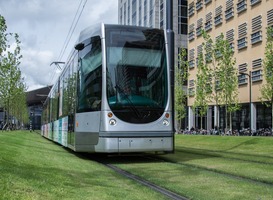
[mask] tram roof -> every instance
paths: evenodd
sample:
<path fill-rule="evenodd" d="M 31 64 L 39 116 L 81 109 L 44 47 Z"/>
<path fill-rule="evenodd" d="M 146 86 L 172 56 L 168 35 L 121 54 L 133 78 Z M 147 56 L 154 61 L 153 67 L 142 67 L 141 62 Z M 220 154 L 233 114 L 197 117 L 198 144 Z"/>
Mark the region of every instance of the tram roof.
<path fill-rule="evenodd" d="M 97 24 L 90 26 L 81 31 L 77 43 L 83 42 L 85 40 L 93 36 L 98 36 L 102 37 L 102 28 L 109 27 L 118 27 L 122 28 L 127 27 L 129 29 L 149 29 L 148 27 L 134 26 L 130 25 L 112 24 L 97 23 Z"/>

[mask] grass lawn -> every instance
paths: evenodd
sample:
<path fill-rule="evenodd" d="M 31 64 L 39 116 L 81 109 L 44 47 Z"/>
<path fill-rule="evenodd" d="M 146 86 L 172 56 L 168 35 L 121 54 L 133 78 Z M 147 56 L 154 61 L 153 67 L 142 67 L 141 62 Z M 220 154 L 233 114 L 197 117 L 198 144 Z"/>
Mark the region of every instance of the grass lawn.
<path fill-rule="evenodd" d="M 147 188 L 120 176 L 111 170 L 97 163 L 82 157 L 42 137 L 39 134 L 31 132 L 14 131 L 16 132 L 0 132 L 0 199 L 6 200 L 13 199 L 44 199 L 48 200 L 53 199 L 96 199 L 100 200 L 105 199 L 165 199 L 162 196 Z"/>
<path fill-rule="evenodd" d="M 175 154 L 153 156 L 147 155 L 148 158 L 137 156 L 105 157 L 109 162 L 130 172 L 191 199 L 210 200 L 231 199 L 264 200 L 273 199 L 273 137 L 241 137 L 219 136 L 176 135 L 175 142 Z M 96 199 L 157 199 L 165 199 L 161 195 L 141 185 L 122 177 L 111 170 L 93 161 L 60 146 L 46 139 L 35 133 L 16 131 L 18 132 L 0 132 L 0 199 Z"/>
<path fill-rule="evenodd" d="M 176 135 L 176 147 L 175 154 L 164 155 L 159 157 L 171 162 L 165 162 L 161 160 L 132 162 L 133 163 L 121 161 L 116 165 L 137 175 L 148 178 L 151 181 L 193 199 L 206 199 L 210 200 L 215 199 L 246 199 L 261 200 L 273 199 L 273 138 L 269 137 L 241 137 L 219 136 L 204 136 L 182 135 Z"/>

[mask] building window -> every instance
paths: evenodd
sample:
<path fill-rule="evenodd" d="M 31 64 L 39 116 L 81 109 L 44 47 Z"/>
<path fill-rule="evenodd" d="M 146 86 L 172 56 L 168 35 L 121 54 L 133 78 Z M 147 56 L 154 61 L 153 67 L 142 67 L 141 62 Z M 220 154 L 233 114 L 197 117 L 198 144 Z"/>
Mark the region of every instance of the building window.
<path fill-rule="evenodd" d="M 185 2 L 180 0 L 178 6 L 178 34 L 187 34 L 187 28 L 188 30 L 187 21 L 187 5 L 185 5 Z"/>
<path fill-rule="evenodd" d="M 198 46 L 197 47 L 197 53 L 196 64 L 198 68 L 199 63 L 198 58 L 199 60 L 199 56 L 203 54 L 203 45 L 202 44 Z"/>
<path fill-rule="evenodd" d="M 262 33 L 263 32 L 259 31 L 257 32 L 256 32 L 252 34 L 251 35 L 251 44 L 255 44 L 262 41 Z"/>
<path fill-rule="evenodd" d="M 141 26 L 142 24 L 142 0 L 140 0 L 139 3 L 139 12 L 138 16 L 139 14 L 139 18 L 138 25 Z"/>
<path fill-rule="evenodd" d="M 252 6 L 253 6 L 261 2 L 261 0 L 250 0 L 251 7 Z"/>
<path fill-rule="evenodd" d="M 222 6 L 218 6 L 215 10 L 215 14 L 214 21 L 215 26 L 217 26 L 221 24 L 222 24 Z"/>
<path fill-rule="evenodd" d="M 119 20 L 120 24 L 122 24 L 122 14 L 123 10 L 122 12 L 122 6 L 120 9 L 120 13 Z"/>
<path fill-rule="evenodd" d="M 230 43 L 230 47 L 232 50 L 233 52 L 234 50 L 234 29 L 232 29 L 226 32 L 226 40 Z"/>
<path fill-rule="evenodd" d="M 229 8 L 229 9 L 225 11 L 225 17 L 226 21 L 232 18 L 233 16 L 234 18 L 234 9 L 233 8 Z"/>
<path fill-rule="evenodd" d="M 195 84 L 194 80 L 192 79 L 190 80 L 189 81 L 189 85 L 188 92 L 189 96 L 194 96 L 195 92 L 194 88 Z"/>
<path fill-rule="evenodd" d="M 214 18 L 214 22 L 215 26 L 219 26 L 218 25 L 222 24 L 222 17 L 223 16 L 219 15 Z"/>
<path fill-rule="evenodd" d="M 195 95 L 195 91 L 194 88 L 189 88 L 188 93 L 189 96 L 192 97 Z"/>
<path fill-rule="evenodd" d="M 194 87 L 194 80 L 192 79 L 190 80 L 189 81 L 189 87 Z"/>
<path fill-rule="evenodd" d="M 194 68 L 195 62 L 194 64 L 194 60 L 189 60 L 189 67 L 190 69 Z"/>
<path fill-rule="evenodd" d="M 193 14 L 194 16 L 194 2 L 193 2 L 189 4 L 188 11 L 188 15 L 190 18 Z"/>
<path fill-rule="evenodd" d="M 244 23 L 239 25 L 238 30 L 238 37 L 239 39 L 237 40 L 238 44 L 237 46 L 238 50 L 240 50 L 247 47 L 247 24 L 246 22 Z"/>
<path fill-rule="evenodd" d="M 243 38 L 242 38 L 238 40 L 237 39 L 238 45 L 237 46 L 238 50 L 240 50 L 247 47 L 247 38 L 245 37 Z"/>
<path fill-rule="evenodd" d="M 212 62 L 212 52 L 213 54 L 212 49 L 212 44 L 211 43 L 207 43 L 205 46 L 205 53 L 206 51 L 205 55 L 205 59 L 206 63 L 208 63 Z"/>
<path fill-rule="evenodd" d="M 268 26 L 272 24 L 273 24 L 273 9 L 272 9 L 268 11 L 267 14 L 267 24 Z"/>
<path fill-rule="evenodd" d="M 239 1 L 237 4 L 237 13 L 240 13 L 246 10 L 247 9 L 247 5 L 246 0 L 241 0 L 243 1 Z"/>
<path fill-rule="evenodd" d="M 195 36 L 194 35 L 194 31 L 190 32 L 189 31 L 188 37 L 189 41 L 190 41 L 194 40 Z"/>
<path fill-rule="evenodd" d="M 247 84 L 247 75 L 244 74 L 240 74 L 238 77 L 238 85 L 242 85 Z"/>
<path fill-rule="evenodd" d="M 189 41 L 195 40 L 193 39 L 195 38 L 194 31 L 194 24 L 192 24 L 189 26 L 189 30 L 188 37 Z"/>
<path fill-rule="evenodd" d="M 150 7 L 149 16 L 149 27 L 151 28 L 155 25 L 154 22 L 154 2 L 155 1 L 151 0 L 149 2 L 149 9 Z"/>
<path fill-rule="evenodd" d="M 126 25 L 126 1 L 124 4 L 124 16 L 123 21 L 124 19 L 123 24 Z"/>
<path fill-rule="evenodd" d="M 128 16 L 127 23 L 129 26 L 130 22 L 130 14 L 131 16 L 130 12 L 131 14 L 130 9 L 130 0 L 128 0 L 128 9 L 127 7 L 128 10 L 127 12 Z"/>
<path fill-rule="evenodd" d="M 194 56 L 195 52 L 195 49 L 191 49 L 189 52 L 189 66 L 190 70 L 192 67 L 193 69 L 195 64 L 194 61 L 195 54 Z"/>
<path fill-rule="evenodd" d="M 202 26 L 198 27 L 196 29 L 196 35 L 198 38 L 201 34 L 202 36 Z"/>
<path fill-rule="evenodd" d="M 197 37 L 201 36 L 203 27 L 202 28 L 203 23 L 203 19 L 202 18 L 198 20 L 197 21 L 196 35 Z"/>
<path fill-rule="evenodd" d="M 253 60 L 252 63 L 252 69 L 256 69 L 262 67 L 262 60 L 260 57 L 259 59 Z"/>
<path fill-rule="evenodd" d="M 261 29 L 262 27 L 262 16 L 260 15 L 252 19 L 252 32 L 254 32 Z"/>
<path fill-rule="evenodd" d="M 262 81 L 262 70 L 258 70 L 250 72 L 252 73 L 252 77 L 251 75 L 252 79 L 252 82 Z"/>
<path fill-rule="evenodd" d="M 233 42 L 231 42 L 230 44 L 230 48 L 234 53 L 234 46 L 235 46 Z"/>
<path fill-rule="evenodd" d="M 198 0 L 196 3 L 196 11 L 198 11 L 203 8 L 203 4 L 202 0 Z"/>
<path fill-rule="evenodd" d="M 212 0 L 204 0 L 204 4 L 206 5 L 212 2 Z"/>
<path fill-rule="evenodd" d="M 212 12 L 211 12 L 206 15 L 205 30 L 207 32 L 212 29 Z"/>
<path fill-rule="evenodd" d="M 136 10 L 136 0 L 133 0 L 132 3 L 132 25 L 137 25 L 137 21 Z"/>
<path fill-rule="evenodd" d="M 247 63 L 242 63 L 244 64 L 240 64 L 238 67 L 239 72 L 243 72 L 247 71 Z"/>
<path fill-rule="evenodd" d="M 205 31 L 207 32 L 211 30 L 212 28 L 212 23 L 213 22 L 209 21 L 205 23 Z"/>

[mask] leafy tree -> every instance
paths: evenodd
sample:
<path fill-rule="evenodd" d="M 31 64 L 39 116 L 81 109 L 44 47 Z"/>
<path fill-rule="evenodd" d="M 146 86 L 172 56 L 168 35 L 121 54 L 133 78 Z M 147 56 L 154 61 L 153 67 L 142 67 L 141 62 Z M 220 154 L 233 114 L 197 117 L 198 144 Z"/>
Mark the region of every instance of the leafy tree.
<path fill-rule="evenodd" d="M 233 57 L 233 51 L 230 46 L 229 41 L 225 40 L 223 35 L 222 33 L 218 39 L 217 38 L 216 44 L 216 48 L 219 55 L 219 69 L 217 73 L 218 73 L 219 83 L 219 100 L 220 104 L 224 105 L 226 111 L 225 124 L 225 129 L 227 129 L 228 119 L 228 114 L 229 112 L 230 125 L 230 129 L 232 132 L 232 113 L 238 110 L 239 109 L 238 88 L 238 75 L 237 70 L 235 66 L 235 60 Z"/>
<path fill-rule="evenodd" d="M 265 51 L 265 58 L 263 62 L 263 69 L 266 82 L 262 85 L 261 90 L 261 96 L 260 98 L 263 104 L 264 104 L 268 107 L 271 107 L 272 117 L 272 127 L 273 125 L 273 75 L 272 77 L 273 71 L 273 27 L 268 27 L 267 30 L 267 37 Z"/>
<path fill-rule="evenodd" d="M 216 104 L 215 105 L 217 109 L 216 117 L 216 121 L 215 128 L 217 127 L 218 130 L 219 126 L 219 114 L 218 116 L 219 108 L 219 78 L 218 80 L 219 69 L 220 67 L 218 61 L 218 53 L 216 44 L 208 34 L 203 30 L 202 33 L 202 35 L 205 41 L 203 44 L 203 46 L 205 50 L 205 62 L 210 68 L 211 78 L 212 76 L 211 83 L 212 86 L 211 101 Z"/>
<path fill-rule="evenodd" d="M 184 50 L 183 48 L 178 57 L 178 66 L 176 66 L 175 71 L 175 105 L 176 119 L 178 124 L 178 128 L 180 131 L 181 127 L 181 121 L 184 117 L 185 119 L 186 111 L 186 103 L 187 97 L 186 93 L 183 88 L 185 85 L 186 80 L 187 82 L 188 76 L 188 62 L 186 58 L 187 57 L 186 53 L 187 55 L 185 48 Z"/>
<path fill-rule="evenodd" d="M 235 66 L 235 60 L 233 57 L 233 51 L 228 41 L 224 39 L 224 35 L 222 33 L 214 42 L 211 38 L 204 30 L 202 34 L 205 41 L 203 45 L 205 48 L 205 60 L 206 64 L 210 66 L 209 68 L 212 78 L 211 82 L 213 86 L 212 88 L 212 95 L 211 99 L 215 104 L 217 108 L 222 104 L 225 108 L 226 112 L 225 123 L 225 130 L 227 127 L 227 121 L 228 117 L 227 115 L 229 112 L 230 125 L 230 129 L 232 129 L 232 123 L 231 119 L 232 113 L 239 109 L 238 98 L 238 78 L 237 70 Z M 216 118 L 216 126 L 219 127 L 218 112 Z"/>
<path fill-rule="evenodd" d="M 6 33 L 7 28 L 6 23 L 4 17 L 0 15 L 0 98 L 1 106 L 7 114 L 7 121 L 8 127 L 10 123 L 10 117 L 11 113 L 15 118 L 21 117 L 21 119 L 25 121 L 27 111 L 26 106 L 26 98 L 25 94 L 26 88 L 23 80 L 21 76 L 21 72 L 19 68 L 20 63 L 20 59 L 22 58 L 20 46 L 20 42 L 18 34 Z M 13 47 L 11 49 L 11 43 Z M 25 112 L 24 114 L 21 112 Z"/>
<path fill-rule="evenodd" d="M 212 93 L 211 84 L 211 75 L 210 70 L 208 66 L 204 61 L 203 54 L 201 53 L 200 55 L 199 53 L 197 67 L 198 67 L 197 78 L 195 82 L 196 88 L 195 96 L 195 100 L 193 105 L 194 111 L 198 110 L 198 113 L 200 117 L 201 121 L 201 127 L 200 127 L 202 130 L 203 119 L 202 121 L 203 116 L 207 113 L 208 107 L 209 102 L 211 101 L 211 91 Z"/>

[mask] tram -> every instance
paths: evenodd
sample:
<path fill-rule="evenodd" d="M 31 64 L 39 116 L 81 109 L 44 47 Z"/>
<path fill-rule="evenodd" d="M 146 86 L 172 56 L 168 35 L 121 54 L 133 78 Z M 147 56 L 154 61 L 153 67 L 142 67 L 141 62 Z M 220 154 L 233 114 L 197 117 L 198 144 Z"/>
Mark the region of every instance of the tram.
<path fill-rule="evenodd" d="M 172 152 L 174 147 L 174 136 L 172 118 L 172 105 L 170 81 L 170 68 L 168 60 L 166 35 L 166 31 L 152 28 L 121 25 L 108 25 L 103 23 L 93 27 L 87 28 L 81 32 L 78 41 L 70 55 L 61 74 L 51 90 L 44 104 L 41 133 L 43 136 L 77 152 L 121 153 L 126 152 Z"/>

